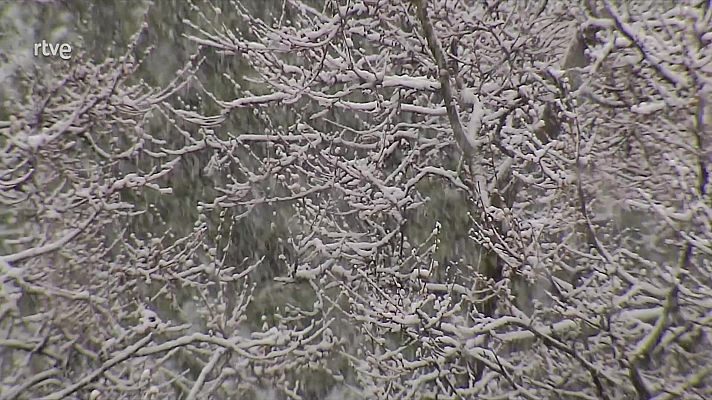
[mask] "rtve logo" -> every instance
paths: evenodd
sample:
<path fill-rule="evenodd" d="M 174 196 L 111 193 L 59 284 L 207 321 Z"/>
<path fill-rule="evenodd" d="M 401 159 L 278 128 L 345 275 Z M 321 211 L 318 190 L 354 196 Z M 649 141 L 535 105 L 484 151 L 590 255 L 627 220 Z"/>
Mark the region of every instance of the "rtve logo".
<path fill-rule="evenodd" d="M 71 58 L 72 46 L 66 43 L 56 43 L 58 44 L 47 43 L 46 40 L 41 40 L 43 41 L 34 44 L 34 55 L 37 56 L 41 55 L 45 57 L 54 56 L 58 56 L 64 60 L 68 60 Z"/>

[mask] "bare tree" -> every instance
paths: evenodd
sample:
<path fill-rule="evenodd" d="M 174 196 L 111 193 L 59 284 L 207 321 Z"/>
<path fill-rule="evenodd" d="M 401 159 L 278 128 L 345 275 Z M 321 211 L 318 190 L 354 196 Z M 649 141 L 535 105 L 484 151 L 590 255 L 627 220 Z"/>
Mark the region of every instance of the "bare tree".
<path fill-rule="evenodd" d="M 309 2 L 285 0 L 266 18 L 238 0 L 219 7 L 198 5 L 187 38 L 201 48 L 171 84 L 160 90 L 129 82 L 137 61 L 128 56 L 96 66 L 86 63 L 58 73 L 53 86 L 18 106 L 10 121 L 0 123 L 4 218 L 16 236 L 0 243 L 4 306 L 0 310 L 3 382 L 2 398 L 220 398 L 274 396 L 289 398 L 549 398 L 622 399 L 703 398 L 712 396 L 709 365 L 712 304 L 712 197 L 709 186 L 712 145 L 709 140 L 712 6 L 704 2 L 570 2 L 379 0 Z M 125 227 L 150 189 L 171 197 L 164 180 L 188 155 L 199 153 L 217 194 L 201 201 L 193 232 L 179 238 L 167 231 L 158 238 Z M 195 74 L 203 59 L 216 56 L 239 59 L 250 67 L 246 76 L 223 76 L 238 96 L 224 99 Z M 264 244 L 238 228 L 253 219 L 269 226 L 273 236 Z M 178 94 L 193 89 L 217 112 L 210 114 L 187 107 Z M 159 139 L 145 126 L 156 118 L 170 126 L 175 138 Z"/>

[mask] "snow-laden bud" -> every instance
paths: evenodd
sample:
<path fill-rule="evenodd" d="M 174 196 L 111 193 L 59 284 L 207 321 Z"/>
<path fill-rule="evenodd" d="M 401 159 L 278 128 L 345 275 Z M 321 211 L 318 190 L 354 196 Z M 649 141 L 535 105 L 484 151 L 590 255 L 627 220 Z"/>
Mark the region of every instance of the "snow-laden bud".
<path fill-rule="evenodd" d="M 140 382 L 148 382 L 150 379 L 151 373 L 150 369 L 146 368 L 148 369 L 144 369 L 140 377 Z"/>
<path fill-rule="evenodd" d="M 153 400 L 158 398 L 159 391 L 158 387 L 154 385 L 149 388 L 146 393 L 146 398 L 150 400 Z"/>
<path fill-rule="evenodd" d="M 135 328 L 136 330 L 143 333 L 149 330 L 155 329 L 161 322 L 157 314 L 153 311 L 142 307 L 141 316 L 141 324 Z"/>

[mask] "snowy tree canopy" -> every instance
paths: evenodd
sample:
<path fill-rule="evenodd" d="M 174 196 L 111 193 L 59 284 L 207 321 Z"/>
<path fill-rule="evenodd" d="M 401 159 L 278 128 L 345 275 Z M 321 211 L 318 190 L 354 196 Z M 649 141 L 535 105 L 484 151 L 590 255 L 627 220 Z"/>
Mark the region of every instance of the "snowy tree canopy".
<path fill-rule="evenodd" d="M 123 10 L 138 30 L 103 53 L 78 52 L 71 60 L 42 60 L 44 68 L 7 67 L 0 71 L 13 84 L 0 116 L 0 399 L 504 399 L 712 399 L 712 134 L 712 5 L 707 1 L 615 1 L 292 0 L 226 1 L 166 5 L 158 0 L 144 11 Z M 56 4 L 35 4 L 38 10 L 55 10 Z M 21 12 L 13 5 L 4 5 L 9 16 Z"/>

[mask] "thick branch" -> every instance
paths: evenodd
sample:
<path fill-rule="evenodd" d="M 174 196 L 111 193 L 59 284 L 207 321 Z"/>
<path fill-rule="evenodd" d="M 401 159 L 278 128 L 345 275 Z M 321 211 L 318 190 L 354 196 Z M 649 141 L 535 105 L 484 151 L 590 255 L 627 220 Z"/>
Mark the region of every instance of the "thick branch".
<path fill-rule="evenodd" d="M 427 12 L 427 0 L 416 0 L 417 16 L 422 26 L 430 50 L 433 56 L 438 69 L 438 74 L 440 85 L 440 92 L 443 97 L 449 122 L 452 128 L 456 140 L 459 146 L 468 157 L 472 155 L 474 150 L 472 146 L 466 137 L 464 131 L 458 112 L 450 79 L 450 74 L 444 54 Z"/>

